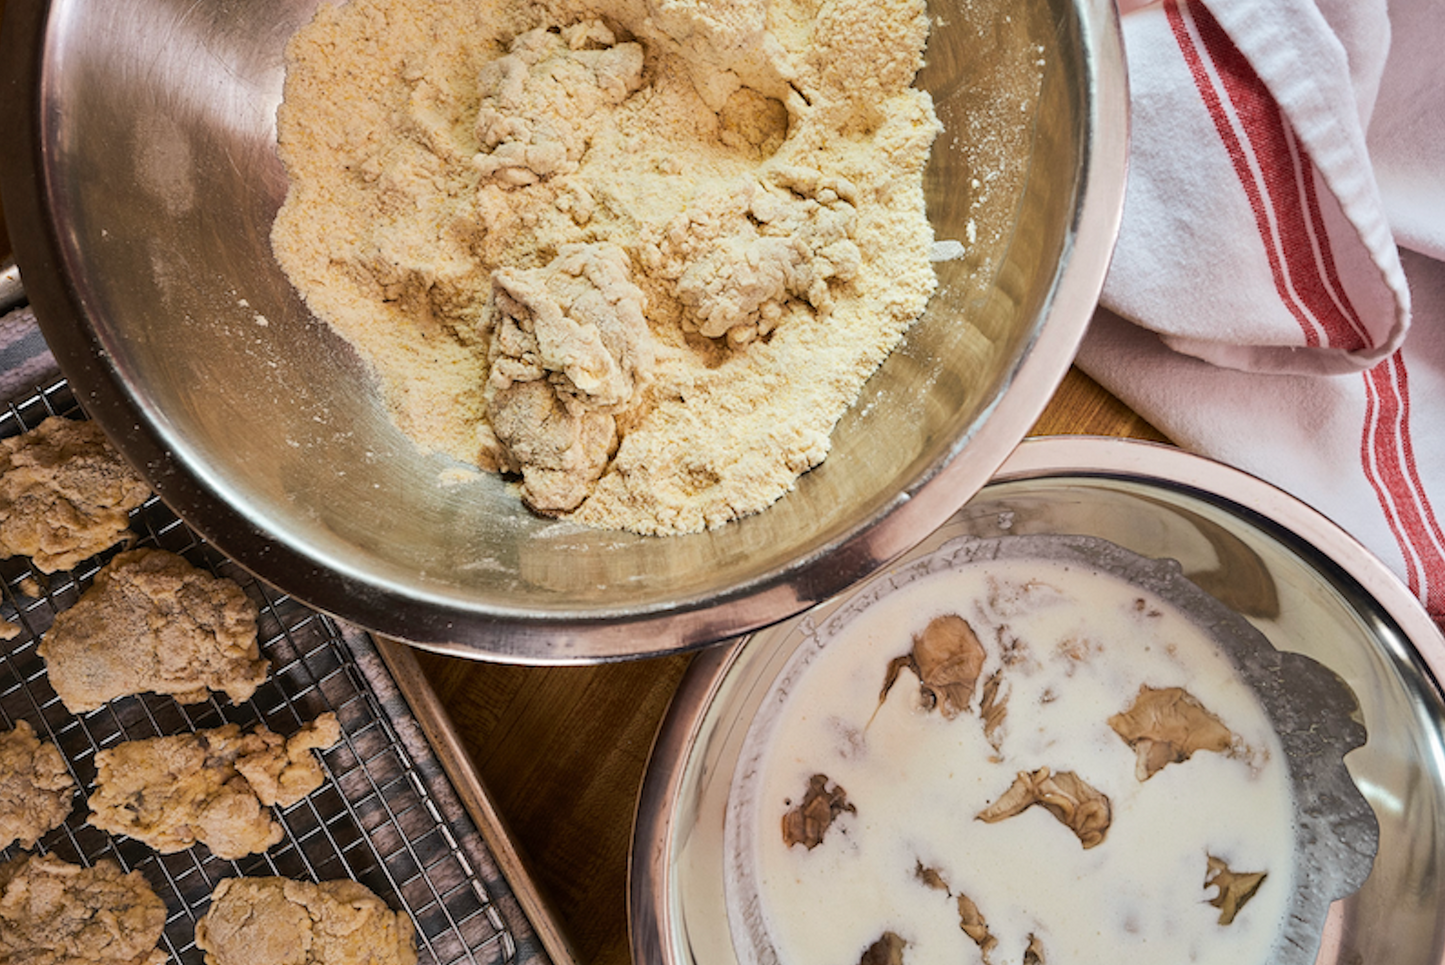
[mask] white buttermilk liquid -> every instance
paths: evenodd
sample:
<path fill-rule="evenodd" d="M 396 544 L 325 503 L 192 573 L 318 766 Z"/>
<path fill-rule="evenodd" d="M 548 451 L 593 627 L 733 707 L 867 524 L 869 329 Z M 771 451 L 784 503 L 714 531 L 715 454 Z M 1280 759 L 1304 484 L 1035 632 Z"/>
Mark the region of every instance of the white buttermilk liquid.
<path fill-rule="evenodd" d="M 1061 562 L 1013 559 L 963 564 L 854 601 L 841 629 L 801 645 L 750 733 L 730 802 L 728 887 L 731 927 L 760 937 L 737 939 L 743 960 L 792 965 L 851 965 L 888 929 L 904 938 L 906 965 L 983 963 L 980 948 L 960 929 L 956 899 L 919 881 L 918 865 L 938 870 L 951 889 L 973 899 L 998 942 L 989 963 L 1020 963 L 1031 934 L 1041 941 L 1047 965 L 1176 965 L 1184 962 L 1265 965 L 1280 931 L 1294 882 L 1293 806 L 1283 752 L 1261 705 L 1215 644 L 1169 605 L 1108 574 Z M 998 751 L 985 738 L 976 692 L 970 711 L 950 720 L 921 706 L 917 677 L 905 668 L 880 709 L 877 701 L 889 660 L 910 651 L 914 634 L 945 612 L 967 618 L 989 653 L 979 684 L 1002 665 L 1009 709 Z M 1135 776 L 1136 753 L 1107 725 L 1108 717 L 1131 707 L 1141 685 L 1184 687 L 1238 736 L 1236 754 L 1201 751 L 1141 782 Z M 1086 851 L 1072 831 L 1039 805 L 994 825 L 973 818 L 1008 788 L 1018 772 L 1043 767 L 1075 773 L 1111 799 L 1112 823 L 1102 844 Z M 816 849 L 784 845 L 779 822 L 816 772 L 843 787 L 857 814 L 841 814 Z M 1207 854 L 1224 859 L 1235 872 L 1267 871 L 1263 885 L 1230 926 L 1221 926 L 1204 884 Z M 999 640 L 1018 641 L 1014 663 L 1003 665 Z"/>

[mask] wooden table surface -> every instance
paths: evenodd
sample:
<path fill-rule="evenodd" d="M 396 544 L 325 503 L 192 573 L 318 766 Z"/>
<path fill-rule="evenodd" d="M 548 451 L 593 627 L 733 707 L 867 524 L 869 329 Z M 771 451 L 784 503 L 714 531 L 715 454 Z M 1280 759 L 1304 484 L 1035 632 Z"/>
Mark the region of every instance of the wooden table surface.
<path fill-rule="evenodd" d="M 630 962 L 626 914 L 627 869 L 632 815 L 654 735 L 690 657 L 683 655 L 588 667 L 546 668 L 503 666 L 421 653 L 418 662 L 444 708 L 552 913 L 550 917 L 566 935 L 577 961 L 590 965 L 625 965 Z M 1096 434 L 1165 440 L 1163 436 L 1077 369 L 1071 370 L 1030 434 Z"/>
<path fill-rule="evenodd" d="M 654 735 L 690 657 L 674 656 L 590 667 L 523 668 L 417 653 L 417 659 L 498 810 L 577 961 L 589 965 L 625 965 L 630 962 L 626 914 L 627 866 L 633 810 Z M 1163 436 L 1077 369 L 1070 371 L 1031 434 L 1087 433 L 1163 440 Z M 0 209 L 0 259 L 10 253 Z"/>

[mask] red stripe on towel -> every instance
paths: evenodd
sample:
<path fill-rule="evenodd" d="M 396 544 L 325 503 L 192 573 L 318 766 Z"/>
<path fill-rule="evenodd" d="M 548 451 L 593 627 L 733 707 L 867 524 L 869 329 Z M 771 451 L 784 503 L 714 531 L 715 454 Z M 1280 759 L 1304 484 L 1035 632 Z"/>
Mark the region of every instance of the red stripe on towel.
<path fill-rule="evenodd" d="M 1359 317 L 1340 285 L 1313 182 L 1313 167 L 1263 82 L 1208 11 L 1198 0 L 1186 0 L 1165 5 L 1171 28 L 1252 210 L 1280 300 L 1299 323 L 1305 345 L 1357 351 L 1371 344 Z"/>
<path fill-rule="evenodd" d="M 1373 344 L 1340 281 L 1317 196 L 1312 163 L 1266 87 L 1211 14 L 1198 0 L 1178 0 L 1165 5 L 1171 29 L 1251 207 L 1280 299 L 1298 321 L 1306 345 L 1358 350 Z M 1408 374 L 1400 352 L 1363 374 L 1367 406 L 1361 440 L 1361 465 L 1405 561 L 1406 582 L 1436 620 L 1445 626 L 1445 538 L 1418 474 L 1411 436 Z"/>
<path fill-rule="evenodd" d="M 1409 423 L 1410 405 L 1408 374 L 1402 354 L 1397 353 L 1363 374 L 1366 392 L 1366 415 L 1362 433 L 1361 456 L 1365 475 L 1375 491 L 1382 510 L 1404 558 L 1407 583 L 1437 622 L 1445 623 L 1445 535 L 1429 501 L 1415 461 Z"/>

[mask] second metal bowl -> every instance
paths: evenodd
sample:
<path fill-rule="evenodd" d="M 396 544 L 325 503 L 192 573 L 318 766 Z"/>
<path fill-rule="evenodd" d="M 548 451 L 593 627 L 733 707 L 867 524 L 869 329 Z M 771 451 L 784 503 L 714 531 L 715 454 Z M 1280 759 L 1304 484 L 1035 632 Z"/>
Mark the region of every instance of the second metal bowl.
<path fill-rule="evenodd" d="M 1394 965 L 1436 965 L 1445 960 L 1445 882 L 1434 872 L 1445 860 L 1445 639 L 1409 590 L 1381 563 L 1335 525 L 1290 496 L 1237 470 L 1173 448 L 1120 440 L 1055 438 L 1025 441 L 986 487 L 939 530 L 886 573 L 954 538 L 1068 534 L 1106 540 L 1142 557 L 1176 560 L 1184 576 L 1255 626 L 1280 651 L 1302 653 L 1338 674 L 1355 694 L 1368 739 L 1344 758 L 1347 769 L 1379 823 L 1378 853 L 1362 888 L 1328 908 L 1318 965 L 1388 962 Z M 820 622 L 850 598 L 845 594 L 811 613 L 695 658 L 684 677 L 655 744 L 636 814 L 631 867 L 630 918 L 633 956 L 638 965 L 737 965 L 724 884 L 725 810 L 747 734 L 759 705 L 792 654 L 790 627 L 813 616 Z"/>

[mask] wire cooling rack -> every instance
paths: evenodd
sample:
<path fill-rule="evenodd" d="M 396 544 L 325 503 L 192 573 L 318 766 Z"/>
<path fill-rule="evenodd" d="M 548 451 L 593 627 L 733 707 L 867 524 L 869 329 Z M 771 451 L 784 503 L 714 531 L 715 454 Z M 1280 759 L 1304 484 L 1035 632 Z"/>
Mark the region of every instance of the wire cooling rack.
<path fill-rule="evenodd" d="M 185 706 L 159 694 L 127 697 L 79 717 L 66 710 L 50 685 L 36 647 L 57 613 L 73 605 L 115 548 L 69 572 L 40 574 L 22 557 L 0 560 L 0 614 L 23 630 L 0 647 L 0 720 L 8 731 L 22 718 L 61 749 L 81 790 L 66 824 L 43 837 L 37 849 L 86 866 L 111 857 L 126 871 L 139 870 L 168 906 L 163 943 L 173 962 L 201 965 L 204 956 L 194 942 L 194 923 L 207 909 L 212 889 L 224 878 L 240 875 L 275 875 L 317 881 L 349 877 L 367 886 L 393 908 L 406 911 L 415 923 L 420 961 L 446 965 L 458 962 L 510 963 L 518 959 L 516 938 L 457 839 L 457 829 L 446 820 L 335 622 L 257 580 L 201 540 L 154 497 L 132 515 L 133 546 L 152 546 L 176 552 L 198 567 L 235 580 L 260 605 L 259 640 L 273 673 L 251 700 L 235 706 L 222 698 Z M 336 714 L 343 733 L 339 744 L 319 754 L 327 780 L 320 789 L 292 807 L 273 810 L 286 832 L 282 841 L 263 854 L 235 861 L 216 858 L 203 846 L 165 856 L 134 840 L 90 827 L 83 798 L 94 786 L 96 751 L 122 742 L 236 723 L 244 728 L 258 722 L 286 736 L 327 710 Z M 0 411 L 0 439 L 34 427 L 49 415 L 83 416 L 63 380 Z M 0 853 L 5 861 L 19 853 L 18 844 Z"/>

